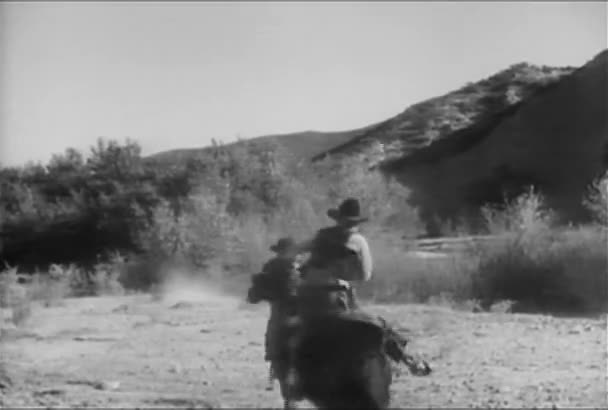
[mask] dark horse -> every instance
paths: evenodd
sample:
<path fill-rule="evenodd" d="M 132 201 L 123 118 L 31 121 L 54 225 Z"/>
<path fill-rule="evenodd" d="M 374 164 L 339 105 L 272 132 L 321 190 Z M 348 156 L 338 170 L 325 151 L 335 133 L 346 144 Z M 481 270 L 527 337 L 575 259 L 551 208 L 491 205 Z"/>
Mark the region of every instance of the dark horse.
<path fill-rule="evenodd" d="M 392 381 L 392 373 L 389 359 L 404 362 L 412 369 L 404 350 L 407 341 L 389 328 L 381 319 L 357 310 L 337 309 L 339 296 L 347 290 L 335 281 L 308 287 L 287 274 L 283 280 L 272 279 L 264 274 L 254 275 L 248 294 L 248 301 L 255 304 L 263 300 L 278 304 L 284 315 L 284 322 L 279 331 L 281 341 L 278 357 L 270 364 L 279 382 L 286 409 L 291 408 L 296 401 L 307 399 L 320 409 L 363 409 L 378 410 L 388 408 L 390 400 L 389 388 Z"/>

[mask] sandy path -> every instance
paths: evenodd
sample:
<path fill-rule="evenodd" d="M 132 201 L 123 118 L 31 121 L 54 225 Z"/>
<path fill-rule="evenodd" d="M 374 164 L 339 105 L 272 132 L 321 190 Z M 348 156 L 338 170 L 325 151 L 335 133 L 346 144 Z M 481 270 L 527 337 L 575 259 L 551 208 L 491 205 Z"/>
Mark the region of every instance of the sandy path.
<path fill-rule="evenodd" d="M 253 408 L 281 405 L 278 388 L 273 392 L 264 391 L 267 369 L 262 359 L 266 306 L 248 306 L 234 299 L 193 292 L 155 303 L 149 296 L 69 299 L 60 307 L 35 309 L 32 317 L 25 327 L 3 332 L 1 349 L 2 371 L 10 380 L 8 387 L 0 390 L 3 406 L 43 405 L 48 406 L 205 406 Z M 412 349 L 431 361 L 435 373 L 427 377 L 412 377 L 404 371 L 393 384 L 393 407 L 547 407 L 608 407 L 606 392 L 606 319 L 559 319 L 546 316 L 457 312 L 437 307 L 413 306 L 370 306 L 371 310 L 381 314 L 413 337 Z"/>

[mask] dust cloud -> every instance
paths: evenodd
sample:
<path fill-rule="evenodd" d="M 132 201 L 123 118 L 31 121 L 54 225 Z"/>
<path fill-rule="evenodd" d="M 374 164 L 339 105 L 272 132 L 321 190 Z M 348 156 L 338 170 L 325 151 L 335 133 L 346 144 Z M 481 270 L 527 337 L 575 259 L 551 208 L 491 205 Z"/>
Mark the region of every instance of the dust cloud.
<path fill-rule="evenodd" d="M 223 287 L 210 279 L 201 275 L 194 274 L 186 270 L 172 269 L 165 273 L 165 279 L 155 292 L 157 297 L 163 304 L 172 305 L 179 303 L 202 304 L 227 305 L 232 305 L 241 303 L 243 298 L 227 292 Z"/>

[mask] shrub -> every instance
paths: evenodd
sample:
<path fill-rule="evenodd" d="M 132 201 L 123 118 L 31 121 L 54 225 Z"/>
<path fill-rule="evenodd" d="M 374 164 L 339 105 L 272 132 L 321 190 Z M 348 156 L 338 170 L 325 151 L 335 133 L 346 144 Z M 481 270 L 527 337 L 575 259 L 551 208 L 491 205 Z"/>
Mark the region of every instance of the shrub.
<path fill-rule="evenodd" d="M 124 290 L 119 280 L 125 268 L 126 262 L 125 258 L 117 252 L 113 254 L 108 262 L 101 262 L 95 265 L 92 275 L 92 282 L 93 293 L 96 295 L 118 295 L 123 294 Z"/>
<path fill-rule="evenodd" d="M 144 255 L 146 256 L 134 257 L 124 264 L 119 273 L 117 280 L 125 291 L 149 291 L 162 282 L 164 265 L 167 263 L 163 258 L 156 258 L 151 255 Z"/>
<path fill-rule="evenodd" d="M 606 309 L 608 283 L 607 267 L 606 232 L 592 228 L 560 232 L 524 233 L 510 238 L 500 245 L 488 246 L 480 249 L 478 265 L 472 273 L 473 296 L 482 300 L 485 307 L 502 300 L 511 300 L 515 302 L 514 310 L 571 313 L 600 312 Z"/>
<path fill-rule="evenodd" d="M 20 169 L 0 169 L 1 204 L 0 220 L 5 231 L 11 225 L 11 253 L 29 260 L 37 255 L 19 252 L 45 245 L 45 256 L 64 263 L 51 266 L 50 272 L 33 274 L 27 298 L 51 305 L 68 296 L 119 294 L 124 290 L 149 290 L 162 283 L 173 265 L 184 266 L 219 282 L 243 282 L 243 277 L 258 271 L 271 255 L 267 247 L 283 236 L 293 236 L 297 241 L 310 238 L 317 229 L 331 223 L 325 212 L 347 197 L 357 197 L 371 220 L 362 227 L 371 243 L 375 267 L 374 279 L 360 288 L 360 296 L 380 301 L 425 302 L 457 305 L 470 300 L 473 307 L 481 299 L 486 307 L 514 300 L 516 309 L 556 311 L 597 311 L 606 308 L 606 231 L 592 227 L 558 231 L 553 213 L 545 206 L 543 198 L 532 189 L 500 207 L 485 207 L 482 211 L 486 232 L 505 238 L 501 242 L 471 247 L 466 252 L 447 257 L 424 259 L 405 252 L 402 235 L 413 237 L 421 231 L 422 225 L 408 201 L 409 189 L 377 172 L 370 171 L 365 161 L 354 159 L 346 162 L 329 159 L 312 164 L 299 164 L 273 144 L 240 143 L 233 149 L 218 147 L 208 155 L 166 168 L 147 167 L 141 160 L 138 146 L 128 140 L 126 146 L 100 141 L 87 162 L 76 150 L 53 158 L 47 167 L 31 166 Z M 608 226 L 608 174 L 592 185 L 585 204 L 599 223 Z M 471 230 L 460 221 L 451 221 L 441 228 L 457 236 Z M 15 291 L 15 275 L 6 275 L 1 285 L 2 297 Z M 99 250 L 117 249 L 132 256 L 128 261 L 119 254 L 98 259 Z M 86 250 L 88 265 L 66 265 L 75 252 L 82 256 Z M 68 237 L 74 246 L 65 246 Z"/>
<path fill-rule="evenodd" d="M 608 227 L 608 170 L 602 177 L 597 179 L 591 186 L 584 202 L 585 207 L 590 211 L 595 221 L 596 222 L 603 226 Z"/>
<path fill-rule="evenodd" d="M 519 196 L 512 201 L 505 203 L 503 207 L 494 207 L 486 206 L 482 208 L 482 214 L 486 227 L 487 232 L 491 234 L 501 234 L 513 232 L 524 232 L 531 233 L 546 230 L 550 228 L 554 220 L 554 214 L 545 206 L 543 197 L 532 189 L 534 188 L 529 188 L 527 192 Z"/>
<path fill-rule="evenodd" d="M 28 293 L 30 300 L 42 302 L 45 307 L 60 306 L 64 298 L 71 296 L 71 286 L 74 282 L 74 277 L 78 275 L 78 270 L 74 265 L 64 266 L 57 264 L 52 264 L 48 273 L 42 273 L 38 272 L 33 275 L 31 282 L 28 286 Z"/>
<path fill-rule="evenodd" d="M 331 223 L 325 212 L 347 197 L 353 196 L 359 198 L 366 213 L 370 216 L 372 226 L 390 225 L 404 232 L 417 229 L 415 212 L 407 205 L 408 190 L 396 182 L 386 179 L 379 173 L 367 172 L 362 164 L 354 162 L 348 164 L 335 161 L 324 161 L 311 166 L 292 162 L 266 147 L 248 148 L 246 144 L 241 144 L 240 149 L 223 161 L 227 175 L 216 177 L 208 175 L 193 183 L 192 193 L 180 203 L 180 213 L 167 201 L 161 201 L 153 213 L 153 222 L 147 230 L 141 232 L 141 244 L 151 257 L 190 265 L 204 272 L 223 270 L 226 276 L 249 274 L 260 269 L 264 261 L 271 257 L 268 247 L 282 236 L 291 236 L 298 240 L 309 239 L 317 229 Z M 256 157 L 249 161 L 245 160 L 247 155 Z"/>
<path fill-rule="evenodd" d="M 484 207 L 483 212 L 488 232 L 501 236 L 501 240 L 470 248 L 470 279 L 473 298 L 482 300 L 482 304 L 486 309 L 495 303 L 507 300 L 514 301 L 513 310 L 569 313 L 596 312 L 606 309 L 607 269 L 606 231 L 596 227 L 561 229 L 553 226 L 554 216 L 544 205 L 543 198 L 530 190 L 500 209 Z"/>

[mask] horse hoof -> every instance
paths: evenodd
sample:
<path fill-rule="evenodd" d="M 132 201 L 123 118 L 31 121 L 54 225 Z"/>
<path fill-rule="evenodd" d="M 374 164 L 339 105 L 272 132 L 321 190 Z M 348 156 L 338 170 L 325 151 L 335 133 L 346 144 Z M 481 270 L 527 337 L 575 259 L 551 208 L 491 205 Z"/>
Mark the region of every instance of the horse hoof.
<path fill-rule="evenodd" d="M 286 400 L 285 402 L 284 400 L 284 410 L 292 410 L 296 409 L 296 405 L 295 405 L 294 401 L 290 400 Z"/>
<path fill-rule="evenodd" d="M 426 362 L 422 362 L 417 365 L 415 369 L 415 373 L 413 374 L 420 376 L 424 376 L 429 375 L 432 371 L 431 367 Z"/>

